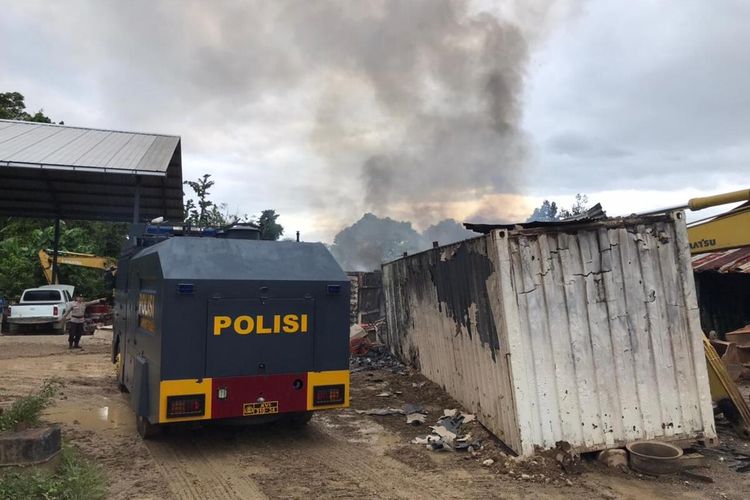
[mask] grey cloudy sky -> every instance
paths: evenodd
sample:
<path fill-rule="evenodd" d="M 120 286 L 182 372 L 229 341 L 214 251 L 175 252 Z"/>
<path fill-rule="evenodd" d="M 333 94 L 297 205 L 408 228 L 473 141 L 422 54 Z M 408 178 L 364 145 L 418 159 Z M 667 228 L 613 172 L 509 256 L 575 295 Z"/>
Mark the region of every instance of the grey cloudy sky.
<path fill-rule="evenodd" d="M 409 1 L 181 1 L 99 1 L 21 2 L 0 0 L 0 91 L 20 90 L 33 110 L 43 107 L 52 118 L 74 125 L 179 134 L 183 139 L 184 176 L 191 179 L 210 172 L 216 180 L 213 195 L 238 213 L 256 213 L 265 208 L 277 208 L 289 232 L 299 229 L 307 239 L 329 239 L 366 211 L 413 221 L 421 228 L 442 219 L 523 219 L 545 196 L 568 202 L 577 191 L 587 193 L 613 215 L 683 202 L 687 197 L 750 186 L 750 108 L 749 1 L 593 1 L 585 2 L 417 0 Z"/>

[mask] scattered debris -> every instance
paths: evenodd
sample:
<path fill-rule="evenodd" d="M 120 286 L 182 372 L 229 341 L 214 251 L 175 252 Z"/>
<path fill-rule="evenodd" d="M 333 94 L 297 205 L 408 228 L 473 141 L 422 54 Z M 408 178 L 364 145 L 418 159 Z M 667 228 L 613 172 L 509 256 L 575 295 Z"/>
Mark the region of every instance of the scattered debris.
<path fill-rule="evenodd" d="M 482 465 L 488 467 L 494 464 L 496 462 L 492 459 L 487 459 L 482 462 Z"/>
<path fill-rule="evenodd" d="M 465 415 L 454 409 L 444 410 L 444 415 L 439 418 L 435 425 L 431 426 L 432 434 L 420 440 L 418 444 L 425 444 L 425 438 L 428 448 L 435 450 L 451 449 L 457 451 L 468 451 L 473 452 L 481 447 L 480 441 L 472 441 L 471 434 L 461 435 L 461 427 L 469 416 L 468 421 L 476 420 L 474 415 L 469 414 Z M 413 413 L 419 415 L 419 411 Z"/>
<path fill-rule="evenodd" d="M 406 423 L 410 425 L 419 425 L 424 424 L 426 420 L 426 416 L 427 412 L 422 405 L 416 404 L 406 403 L 403 409 L 406 416 Z"/>
<path fill-rule="evenodd" d="M 412 387 L 415 388 L 421 388 L 425 386 L 427 382 L 423 381 L 423 382 L 416 383 L 418 382 L 412 382 Z"/>
<path fill-rule="evenodd" d="M 393 394 L 389 392 L 383 392 L 376 395 L 378 397 L 389 397 L 393 396 Z"/>
<path fill-rule="evenodd" d="M 373 408 L 375 409 L 363 410 L 355 410 L 358 414 L 362 414 L 376 416 L 401 415 L 405 414 L 403 409 L 397 408 Z"/>
<path fill-rule="evenodd" d="M 712 457 L 721 462 L 726 464 L 728 468 L 736 472 L 750 472 L 750 450 L 746 451 L 745 442 L 737 438 L 732 430 L 733 426 L 726 418 L 722 417 L 716 419 L 717 428 L 721 434 L 721 438 L 717 447 L 711 447 L 695 446 L 696 450 L 702 455 L 706 457 Z"/>
<path fill-rule="evenodd" d="M 410 425 L 420 425 L 425 423 L 426 419 L 426 415 L 422 413 L 411 413 L 406 415 L 406 423 Z"/>
<path fill-rule="evenodd" d="M 370 344 L 364 354 L 353 353 L 350 357 L 350 371 L 354 372 L 383 369 L 399 374 L 406 374 L 406 368 L 388 349 L 385 345 L 379 344 Z"/>
<path fill-rule="evenodd" d="M 423 405 L 419 404 L 418 404 L 406 403 L 403 408 L 405 413 L 407 414 L 416 413 L 422 413 L 426 414 L 428 413 L 425 409 Z"/>
<path fill-rule="evenodd" d="M 607 449 L 598 453 L 597 460 L 608 467 L 614 468 L 627 469 L 628 457 L 626 450 L 622 449 Z"/>
<path fill-rule="evenodd" d="M 554 458 L 563 470 L 565 472 L 569 474 L 579 474 L 582 472 L 580 454 L 573 449 L 569 442 L 563 441 L 556 442 L 556 447 L 554 451 Z"/>

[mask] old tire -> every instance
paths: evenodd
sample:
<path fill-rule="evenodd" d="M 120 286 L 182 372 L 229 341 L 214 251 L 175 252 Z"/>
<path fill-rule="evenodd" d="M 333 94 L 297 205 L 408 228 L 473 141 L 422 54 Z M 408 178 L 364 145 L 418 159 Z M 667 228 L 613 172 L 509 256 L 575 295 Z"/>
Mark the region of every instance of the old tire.
<path fill-rule="evenodd" d="M 160 425 L 150 423 L 146 417 L 136 416 L 136 428 L 139 435 L 142 439 L 146 440 L 151 439 L 159 435 L 162 429 Z"/>

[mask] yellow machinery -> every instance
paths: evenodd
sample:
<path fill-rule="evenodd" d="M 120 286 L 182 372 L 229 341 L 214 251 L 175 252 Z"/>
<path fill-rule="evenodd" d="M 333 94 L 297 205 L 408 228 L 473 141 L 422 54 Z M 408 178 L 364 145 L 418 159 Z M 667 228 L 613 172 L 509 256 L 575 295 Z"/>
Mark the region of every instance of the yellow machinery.
<path fill-rule="evenodd" d="M 688 228 L 688 235 L 692 254 L 698 254 L 750 246 L 750 201 L 722 214 L 702 220 L 691 223 Z M 691 210 L 695 210 L 730 203 L 750 200 L 750 190 L 743 190 L 732 193 L 690 200 L 700 202 L 695 204 L 696 209 L 691 205 Z"/>
<path fill-rule="evenodd" d="M 690 223 L 688 229 L 688 235 L 692 255 L 744 247 L 750 247 L 750 189 L 744 189 L 712 196 L 692 198 L 685 204 L 646 212 L 642 215 L 661 213 L 674 210 L 688 210 L 695 211 L 726 204 L 746 202 L 742 205 L 719 215 Z"/>
<path fill-rule="evenodd" d="M 692 255 L 733 249 L 743 247 L 750 247 L 750 189 L 746 189 L 717 195 L 690 199 L 687 205 L 671 208 L 673 209 L 688 209 L 695 211 L 724 204 L 746 202 L 738 207 L 718 215 L 691 223 L 688 227 L 688 237 Z M 729 375 L 724 364 L 708 338 L 704 338 L 704 347 L 709 375 L 709 381 L 712 398 L 726 416 L 734 425 L 737 432 L 741 437 L 750 438 L 750 409 Z"/>
<path fill-rule="evenodd" d="M 91 254 L 61 251 L 57 251 L 57 265 L 70 265 L 97 269 L 106 270 L 112 268 L 114 272 L 116 260 L 108 257 L 102 257 Z M 51 250 L 40 249 L 38 253 L 42 268 L 46 279 L 49 285 L 53 283 L 53 258 Z"/>

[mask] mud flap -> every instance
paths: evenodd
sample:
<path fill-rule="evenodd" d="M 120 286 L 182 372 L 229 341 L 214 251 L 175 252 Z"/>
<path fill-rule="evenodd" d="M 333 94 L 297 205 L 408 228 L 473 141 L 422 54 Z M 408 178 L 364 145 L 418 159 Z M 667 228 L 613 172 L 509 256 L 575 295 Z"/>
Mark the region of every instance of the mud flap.
<path fill-rule="evenodd" d="M 135 361 L 133 387 L 133 391 L 131 391 L 131 401 L 137 417 L 149 418 L 149 384 L 148 363 L 147 359 L 141 356 L 136 356 Z"/>

